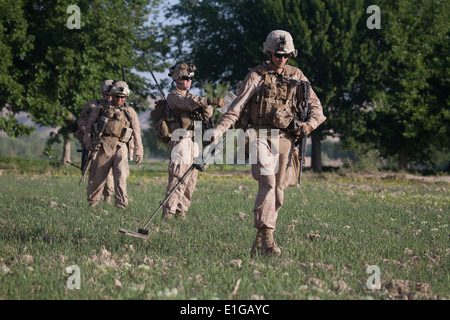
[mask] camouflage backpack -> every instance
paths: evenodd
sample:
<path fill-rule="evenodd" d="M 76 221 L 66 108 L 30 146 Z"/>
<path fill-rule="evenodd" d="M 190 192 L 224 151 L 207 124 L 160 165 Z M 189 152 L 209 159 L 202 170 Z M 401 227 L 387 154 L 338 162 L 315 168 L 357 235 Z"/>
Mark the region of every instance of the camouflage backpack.
<path fill-rule="evenodd" d="M 165 99 L 161 99 L 156 101 L 155 105 L 155 109 L 151 111 L 150 116 L 152 121 L 154 125 L 154 129 L 155 129 L 158 135 L 158 139 L 163 142 L 168 144 L 171 139 L 172 132 L 176 130 L 179 126 L 176 120 L 170 107 Z"/>

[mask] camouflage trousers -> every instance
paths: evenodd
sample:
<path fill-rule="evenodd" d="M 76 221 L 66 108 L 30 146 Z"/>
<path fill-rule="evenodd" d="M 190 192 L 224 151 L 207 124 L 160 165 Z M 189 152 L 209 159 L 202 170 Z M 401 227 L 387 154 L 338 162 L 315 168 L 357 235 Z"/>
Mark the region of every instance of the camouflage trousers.
<path fill-rule="evenodd" d="M 194 161 L 194 155 L 198 153 L 198 145 L 189 138 L 169 142 L 170 153 L 171 153 L 168 169 L 168 183 L 166 191 L 166 197 L 171 192 L 178 182 L 178 181 L 186 172 L 190 168 Z M 163 208 L 163 213 L 170 213 L 174 214 L 178 211 L 185 212 L 190 208 L 192 196 L 197 182 L 198 170 L 194 169 L 184 182 L 182 183 L 170 198 Z"/>
<path fill-rule="evenodd" d="M 128 158 L 128 151 L 126 146 L 118 147 L 111 157 L 106 155 L 103 148 L 100 149 L 94 162 L 93 162 L 89 171 L 89 178 L 87 190 L 87 198 L 90 205 L 94 205 L 100 201 L 102 194 L 106 196 L 112 195 L 112 186 L 115 193 L 115 205 L 122 206 L 128 205 L 128 200 L 126 188 L 126 181 L 129 175 Z"/>
<path fill-rule="evenodd" d="M 114 178 L 112 173 L 112 169 L 111 169 L 107 177 L 104 188 L 102 193 L 105 198 L 110 198 L 114 193 Z"/>
<path fill-rule="evenodd" d="M 258 155 L 261 154 L 265 156 L 258 156 L 257 163 L 252 165 L 252 176 L 258 183 L 258 191 L 255 202 L 254 209 L 254 227 L 258 229 L 265 228 L 275 229 L 278 213 L 284 202 L 284 190 L 292 183 L 295 172 L 292 159 L 294 151 L 294 143 L 288 139 L 279 137 L 277 144 L 269 139 L 257 139 L 256 143 Z"/>

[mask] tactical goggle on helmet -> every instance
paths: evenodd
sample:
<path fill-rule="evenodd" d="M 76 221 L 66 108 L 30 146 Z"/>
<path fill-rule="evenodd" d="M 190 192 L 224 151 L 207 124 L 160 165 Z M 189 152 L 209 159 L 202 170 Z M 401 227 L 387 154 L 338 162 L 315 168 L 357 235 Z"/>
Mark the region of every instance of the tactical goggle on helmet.
<path fill-rule="evenodd" d="M 265 41 L 264 46 L 264 52 L 267 53 L 272 52 L 278 54 L 284 55 L 288 55 L 291 57 L 296 57 L 298 53 L 294 46 L 293 39 L 290 33 L 286 31 L 280 30 L 275 30 L 270 32 Z"/>
<path fill-rule="evenodd" d="M 126 97 L 130 95 L 130 91 L 128 86 L 126 82 L 122 81 L 118 81 L 113 83 L 109 94 L 113 96 Z"/>
<path fill-rule="evenodd" d="M 169 69 L 169 73 L 168 75 L 175 81 L 181 78 L 191 79 L 191 81 L 194 76 L 194 72 L 196 69 L 195 65 L 192 65 L 194 64 L 188 62 L 184 62 L 184 63 L 173 66 Z"/>

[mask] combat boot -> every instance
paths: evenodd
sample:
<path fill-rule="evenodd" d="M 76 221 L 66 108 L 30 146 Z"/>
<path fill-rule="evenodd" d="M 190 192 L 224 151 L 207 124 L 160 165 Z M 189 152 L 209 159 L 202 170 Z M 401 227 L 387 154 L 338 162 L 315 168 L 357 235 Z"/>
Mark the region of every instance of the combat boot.
<path fill-rule="evenodd" d="M 103 199 L 105 203 L 110 204 L 111 202 L 111 196 L 106 195 L 105 194 Z"/>
<path fill-rule="evenodd" d="M 280 255 L 281 253 L 281 249 L 276 245 L 274 240 L 273 237 L 273 233 L 274 229 L 264 228 L 262 228 L 262 241 L 261 248 L 259 252 L 264 255 Z"/>
<path fill-rule="evenodd" d="M 262 244 L 262 229 L 258 229 L 256 237 L 254 241 L 250 252 L 251 256 L 253 256 L 256 252 L 261 250 Z"/>
<path fill-rule="evenodd" d="M 178 219 L 182 220 L 186 220 L 186 213 L 183 211 L 176 210 L 175 217 Z"/>
<path fill-rule="evenodd" d="M 162 215 L 162 219 L 165 220 L 169 220 L 173 219 L 174 215 L 173 213 L 169 212 L 163 212 Z"/>

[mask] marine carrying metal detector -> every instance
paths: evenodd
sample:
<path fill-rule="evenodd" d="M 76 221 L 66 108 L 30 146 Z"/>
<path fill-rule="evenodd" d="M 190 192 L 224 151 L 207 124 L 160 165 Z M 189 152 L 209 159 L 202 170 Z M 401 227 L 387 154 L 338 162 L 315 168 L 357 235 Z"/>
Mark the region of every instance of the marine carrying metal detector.
<path fill-rule="evenodd" d="M 193 163 L 190 167 L 181 178 L 178 179 L 178 182 L 174 188 L 170 192 L 163 201 L 161 201 L 159 206 L 146 223 L 143 227 L 138 229 L 138 232 L 134 232 L 123 229 L 119 229 L 119 232 L 129 236 L 145 239 L 147 239 L 149 235 L 149 230 L 146 229 L 150 223 L 156 215 L 163 207 L 168 201 L 178 188 L 194 170 L 205 171 L 210 162 L 211 159 L 217 151 L 222 151 L 224 143 L 233 132 L 229 131 L 225 137 L 225 138 L 220 140 L 217 144 L 213 143 L 208 144 L 205 148 L 203 152 L 204 157 L 202 163 L 200 164 Z"/>

